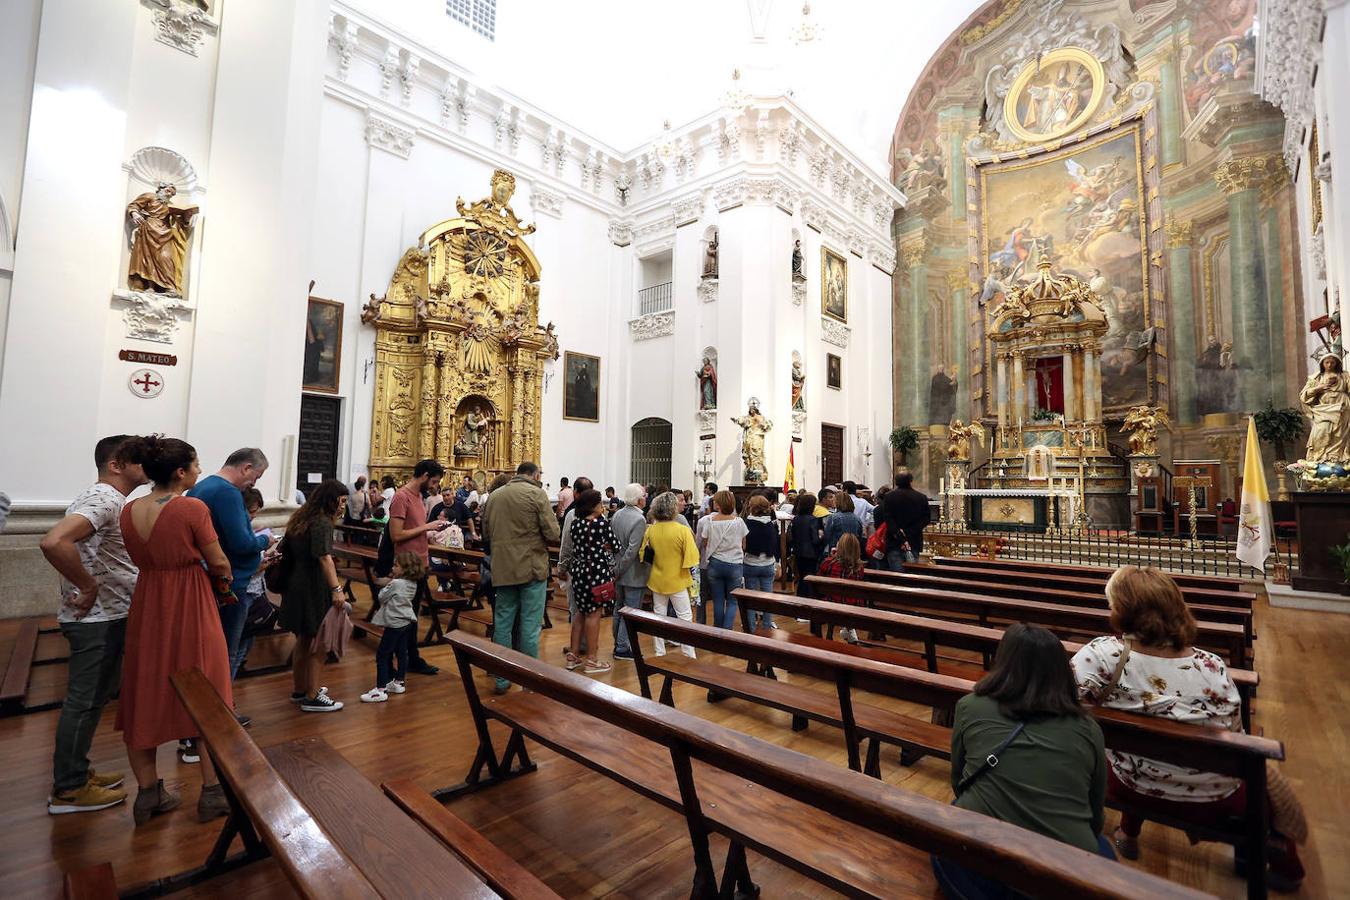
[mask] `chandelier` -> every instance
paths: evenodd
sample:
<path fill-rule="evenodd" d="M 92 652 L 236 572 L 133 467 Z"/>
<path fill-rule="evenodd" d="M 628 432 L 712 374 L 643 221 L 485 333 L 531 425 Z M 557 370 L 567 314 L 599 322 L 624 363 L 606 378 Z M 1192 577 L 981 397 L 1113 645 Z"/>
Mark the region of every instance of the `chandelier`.
<path fill-rule="evenodd" d="M 752 103 L 752 96 L 740 85 L 741 74 L 739 69 L 734 69 L 731 78 L 731 85 L 721 98 L 721 105 L 728 111 L 736 115 L 743 113 Z"/>
<path fill-rule="evenodd" d="M 789 30 L 788 35 L 789 39 L 798 46 L 814 42 L 823 36 L 823 27 L 812 20 L 811 15 L 811 7 L 809 2 L 803 2 L 801 20 Z"/>

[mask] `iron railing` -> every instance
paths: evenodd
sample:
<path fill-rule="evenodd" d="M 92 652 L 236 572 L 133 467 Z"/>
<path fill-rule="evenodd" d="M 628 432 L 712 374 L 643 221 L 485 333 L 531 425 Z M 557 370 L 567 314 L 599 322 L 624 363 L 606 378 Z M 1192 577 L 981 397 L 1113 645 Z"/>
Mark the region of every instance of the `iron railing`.
<path fill-rule="evenodd" d="M 639 316 L 656 313 L 667 312 L 673 309 L 673 282 L 667 282 L 640 289 L 638 293 Z"/>

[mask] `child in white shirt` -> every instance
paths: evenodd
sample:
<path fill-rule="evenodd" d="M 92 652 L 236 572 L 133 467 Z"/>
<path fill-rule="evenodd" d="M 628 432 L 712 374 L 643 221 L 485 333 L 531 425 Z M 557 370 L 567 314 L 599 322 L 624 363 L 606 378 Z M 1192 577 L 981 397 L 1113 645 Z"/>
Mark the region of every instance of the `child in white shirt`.
<path fill-rule="evenodd" d="M 420 556 L 410 552 L 401 552 L 395 558 L 392 579 L 379 592 L 380 607 L 372 618 L 371 622 L 384 628 L 376 654 L 376 686 L 360 696 L 363 702 L 385 702 L 391 693 L 400 694 L 406 691 L 404 680 L 406 676 L 410 649 L 416 637 L 417 621 L 414 604 L 419 584 L 426 579 L 425 565 Z"/>

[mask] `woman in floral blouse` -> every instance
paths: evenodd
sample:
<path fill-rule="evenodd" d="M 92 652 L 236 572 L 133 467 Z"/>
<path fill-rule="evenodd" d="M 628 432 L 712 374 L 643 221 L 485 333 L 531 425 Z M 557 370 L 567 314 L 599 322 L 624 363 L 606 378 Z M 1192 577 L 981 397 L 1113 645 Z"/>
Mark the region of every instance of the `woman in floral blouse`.
<path fill-rule="evenodd" d="M 1157 569 L 1125 566 L 1116 571 L 1106 585 L 1113 629 L 1124 637 L 1099 637 L 1082 647 L 1071 660 L 1082 697 L 1105 707 L 1236 731 L 1241 731 L 1239 694 L 1221 657 L 1193 646 L 1197 624 L 1172 577 Z M 1108 750 L 1108 797 L 1147 798 L 1146 807 L 1200 824 L 1217 823 L 1245 814 L 1245 785 L 1238 779 Z M 1293 841 L 1273 832 L 1270 852 L 1271 886 L 1295 887 L 1304 875 Z M 1120 827 L 1113 836 L 1121 855 L 1136 860 L 1143 817 L 1123 811 Z"/>

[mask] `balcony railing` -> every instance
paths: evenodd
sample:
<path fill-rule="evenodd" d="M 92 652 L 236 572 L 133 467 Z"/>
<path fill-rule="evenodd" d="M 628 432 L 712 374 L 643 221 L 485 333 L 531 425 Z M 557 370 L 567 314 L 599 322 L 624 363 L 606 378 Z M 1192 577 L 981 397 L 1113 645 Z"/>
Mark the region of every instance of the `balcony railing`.
<path fill-rule="evenodd" d="M 655 313 L 667 312 L 673 309 L 673 299 L 672 282 L 667 282 L 640 289 L 638 293 L 638 315 L 643 316 Z"/>

